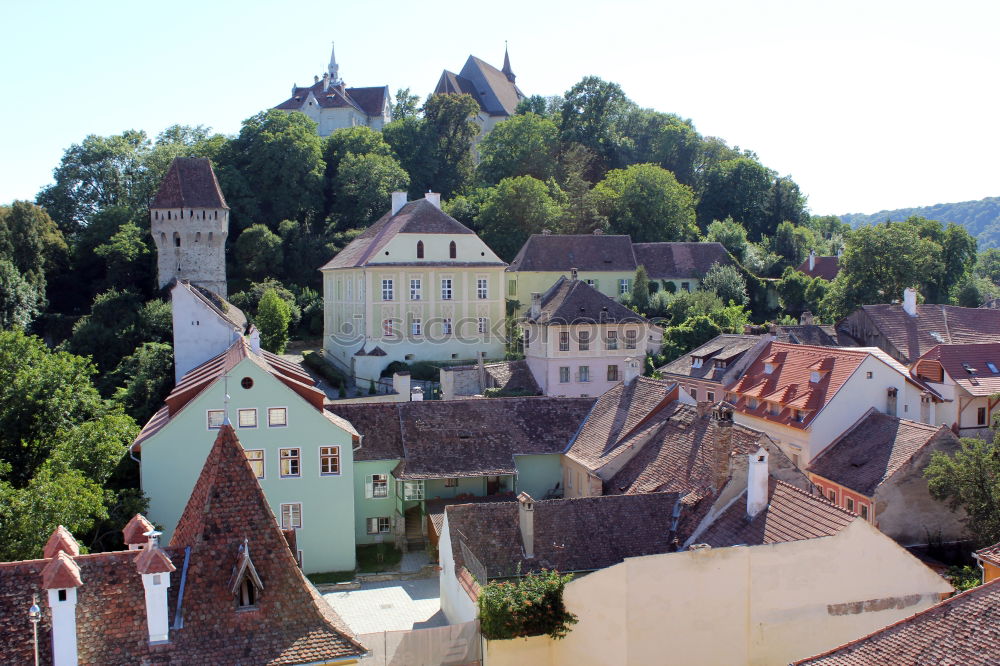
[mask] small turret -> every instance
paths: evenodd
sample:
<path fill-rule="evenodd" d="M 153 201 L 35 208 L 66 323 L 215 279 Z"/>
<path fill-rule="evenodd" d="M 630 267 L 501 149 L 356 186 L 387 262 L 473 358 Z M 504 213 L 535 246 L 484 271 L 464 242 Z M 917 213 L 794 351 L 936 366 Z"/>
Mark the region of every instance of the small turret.
<path fill-rule="evenodd" d="M 512 70 L 510 63 L 507 47 L 505 42 L 505 51 L 504 62 L 503 67 L 501 71 L 511 83 L 515 83 L 516 77 Z"/>

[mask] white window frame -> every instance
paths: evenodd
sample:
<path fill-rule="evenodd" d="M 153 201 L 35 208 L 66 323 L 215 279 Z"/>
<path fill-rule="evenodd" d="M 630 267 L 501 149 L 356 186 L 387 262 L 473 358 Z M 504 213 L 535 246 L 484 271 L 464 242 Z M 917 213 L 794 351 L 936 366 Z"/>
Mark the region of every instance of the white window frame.
<path fill-rule="evenodd" d="M 584 365 L 578 367 L 578 377 L 580 383 L 586 383 L 590 382 L 590 377 L 589 366 Z"/>
<path fill-rule="evenodd" d="M 383 278 L 381 282 L 382 284 L 382 301 L 390 301 L 394 300 L 394 286 L 393 279 L 389 278 Z"/>
<path fill-rule="evenodd" d="M 422 336 L 422 320 L 419 318 L 412 318 L 411 321 L 411 336 Z"/>
<path fill-rule="evenodd" d="M 619 280 L 619 295 L 623 295 L 627 294 L 631 292 L 631 279 L 623 278 Z"/>
<path fill-rule="evenodd" d="M 454 285 L 453 278 L 441 278 L 441 300 L 454 300 Z"/>
<path fill-rule="evenodd" d="M 612 382 L 616 382 L 620 380 L 620 370 L 618 364 L 609 364 L 607 367 L 607 381 Z"/>
<path fill-rule="evenodd" d="M 340 446 L 332 445 L 330 446 L 321 446 L 318 448 L 319 460 L 319 475 L 323 477 L 328 476 L 340 476 L 342 468 L 341 463 Z M 323 471 L 324 463 L 329 458 L 335 460 L 337 471 L 333 472 L 327 472 Z M 330 450 L 330 453 L 324 453 L 325 450 Z"/>
<path fill-rule="evenodd" d="M 688 391 L 690 396 L 693 400 L 697 400 L 697 387 L 691 386 Z"/>
<path fill-rule="evenodd" d="M 488 321 L 486 317 L 477 317 L 478 334 L 486 334 L 488 327 Z"/>
<path fill-rule="evenodd" d="M 415 301 L 421 300 L 422 296 L 422 282 L 420 278 L 410 278 L 410 300 Z"/>
<path fill-rule="evenodd" d="M 481 278 L 477 278 L 477 298 L 481 300 L 489 299 L 488 292 L 488 279 L 480 277 Z"/>
<path fill-rule="evenodd" d="M 394 319 L 389 318 L 382 320 L 382 333 L 383 337 L 396 337 L 396 331 Z"/>
<path fill-rule="evenodd" d="M 567 366 L 559 366 L 559 383 L 564 384 L 570 383 L 570 368 Z"/>
<path fill-rule="evenodd" d="M 559 331 L 558 350 L 561 351 L 570 351 L 570 339 L 571 337 L 569 331 Z"/>
<path fill-rule="evenodd" d="M 238 426 L 242 429 L 254 429 L 258 427 L 257 408 L 240 408 L 238 411 Z M 252 414 L 253 416 L 253 425 L 244 425 L 243 418 L 244 414 Z"/>
<path fill-rule="evenodd" d="M 453 333 L 452 318 L 448 317 L 442 318 L 442 330 L 444 335 L 452 335 Z"/>
<path fill-rule="evenodd" d="M 225 410 L 207 410 L 206 416 L 207 430 L 213 430 L 220 429 L 225 421 Z M 218 425 L 213 425 L 213 415 L 219 415 Z"/>
<path fill-rule="evenodd" d="M 580 331 L 578 335 L 578 347 L 579 351 L 589 351 L 591 342 L 590 335 L 590 331 Z"/>
<path fill-rule="evenodd" d="M 625 341 L 625 349 L 631 349 L 633 350 L 637 348 L 637 342 L 638 338 L 637 331 L 633 330 L 626 330 Z"/>
<path fill-rule="evenodd" d="M 372 474 L 366 476 L 365 493 L 366 499 L 385 499 L 389 497 L 389 474 Z M 384 494 L 379 495 L 375 495 L 376 483 L 385 484 L 382 486 L 384 489 Z M 376 477 L 384 477 L 376 481 Z"/>
<path fill-rule="evenodd" d="M 607 350 L 618 350 L 618 332 L 614 330 L 607 330 L 606 333 L 606 338 L 605 338 Z"/>
<path fill-rule="evenodd" d="M 387 534 L 391 532 L 391 521 L 390 517 L 384 516 L 379 516 L 377 517 L 370 517 L 366 518 L 366 531 L 368 535 Z M 373 525 L 375 529 L 372 529 Z"/>
<path fill-rule="evenodd" d="M 254 463 L 259 463 L 261 473 L 257 474 L 255 469 L 255 475 L 258 480 L 264 480 L 266 477 L 266 457 L 264 449 L 245 449 L 245 454 L 252 468 L 254 467 Z M 250 458 L 251 454 L 260 454 L 260 458 Z"/>
<path fill-rule="evenodd" d="M 302 474 L 302 460 L 300 447 L 285 447 L 279 449 L 279 478 L 301 478 Z M 285 460 L 289 461 L 289 469 L 291 469 L 291 463 L 294 461 L 296 469 L 295 473 L 285 473 Z M 285 455 L 285 452 L 295 452 L 295 455 Z"/>
<path fill-rule="evenodd" d="M 280 503 L 280 518 L 282 530 L 295 529 L 301 529 L 303 524 L 302 514 L 303 515 L 301 502 Z M 296 525 L 295 514 L 295 507 L 297 507 L 298 519 Z"/>
<path fill-rule="evenodd" d="M 269 407 L 267 410 L 268 427 L 275 427 L 279 428 L 288 426 L 288 420 L 287 407 Z M 282 412 L 284 423 L 272 423 L 272 412 L 276 412 L 278 411 Z"/>
<path fill-rule="evenodd" d="M 459 483 L 459 478 L 446 478 L 444 483 L 444 487 L 455 488 L 453 487 L 458 487 Z"/>
<path fill-rule="evenodd" d="M 412 480 L 408 481 L 403 481 L 403 497 L 404 501 L 417 501 L 424 500 L 425 496 L 425 490 L 424 481 L 420 480 Z"/>

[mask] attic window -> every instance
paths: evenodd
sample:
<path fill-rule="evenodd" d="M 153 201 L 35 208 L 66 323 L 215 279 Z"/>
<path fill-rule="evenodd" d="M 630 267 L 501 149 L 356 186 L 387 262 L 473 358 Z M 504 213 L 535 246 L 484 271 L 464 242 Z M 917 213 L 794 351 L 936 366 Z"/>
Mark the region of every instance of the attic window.
<path fill-rule="evenodd" d="M 989 369 L 991 373 L 996 374 L 1000 373 L 1000 369 L 999 371 L 997 367 L 993 362 L 986 362 L 986 365 L 988 369 Z"/>
<path fill-rule="evenodd" d="M 777 366 L 774 363 L 770 362 L 766 362 L 764 368 L 765 375 L 766 374 L 772 374 Z"/>
<path fill-rule="evenodd" d="M 416 256 L 420 259 L 424 258 L 424 245 L 422 241 L 418 241 L 416 248 Z"/>
<path fill-rule="evenodd" d="M 703 358 L 699 357 L 692 356 L 691 361 L 691 368 L 698 368 L 702 367 L 703 363 Z"/>
<path fill-rule="evenodd" d="M 812 370 L 810 377 L 810 382 L 817 383 L 821 381 L 823 377 L 823 373 L 817 370 Z"/>
<path fill-rule="evenodd" d="M 451 240 L 449 247 L 449 257 L 453 259 L 457 257 L 457 247 L 455 242 Z"/>
<path fill-rule="evenodd" d="M 235 598 L 237 610 L 256 610 L 260 594 L 263 590 L 263 584 L 250 558 L 248 542 L 245 538 L 240 546 L 230 585 L 231 592 Z"/>

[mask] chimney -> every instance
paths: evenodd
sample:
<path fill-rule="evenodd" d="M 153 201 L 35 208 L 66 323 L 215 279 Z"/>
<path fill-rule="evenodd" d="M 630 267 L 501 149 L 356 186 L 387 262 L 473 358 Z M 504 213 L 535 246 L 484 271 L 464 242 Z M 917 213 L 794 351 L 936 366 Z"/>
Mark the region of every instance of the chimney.
<path fill-rule="evenodd" d="M 708 401 L 698 401 L 696 404 L 696 412 L 699 419 L 704 417 L 708 414 L 711 407 L 712 403 Z"/>
<path fill-rule="evenodd" d="M 814 250 L 810 248 L 809 257 L 809 271 L 812 272 L 815 268 L 815 264 L 816 254 Z"/>
<path fill-rule="evenodd" d="M 407 193 L 402 191 L 395 191 L 391 193 L 391 215 L 397 214 L 402 207 L 407 203 Z"/>
<path fill-rule="evenodd" d="M 813 315 L 810 311 L 806 310 L 801 314 L 800 319 L 800 325 L 809 326 L 813 325 Z"/>
<path fill-rule="evenodd" d="M 531 305 L 529 315 L 529 319 L 536 320 L 540 316 L 541 304 L 541 294 L 537 292 L 531 292 Z"/>
<path fill-rule="evenodd" d="M 322 89 L 324 92 L 328 91 L 330 84 L 330 76 L 327 71 L 322 77 L 323 85 Z M 317 78 L 318 81 L 318 77 L 313 77 Z"/>
<path fill-rule="evenodd" d="M 293 83 L 293 85 L 291 91 L 292 96 L 294 97 L 297 92 L 297 84 Z"/>
<path fill-rule="evenodd" d="M 571 275 L 571 280 L 573 281 L 577 281 L 578 279 L 578 269 L 574 267 L 570 269 Z"/>
<path fill-rule="evenodd" d="M 144 589 L 148 635 L 151 644 L 169 641 L 169 624 L 168 591 L 170 587 L 170 574 L 176 569 L 168 557 L 159 546 L 158 540 L 161 533 L 155 530 L 151 530 L 146 533 L 149 542 L 135 560 L 135 566 L 142 579 Z"/>
<path fill-rule="evenodd" d="M 519 524 L 525 558 L 530 559 L 534 557 L 533 547 L 534 543 L 534 526 L 533 522 L 534 504 L 533 498 L 526 492 L 522 492 L 518 495 L 519 515 Z"/>
<path fill-rule="evenodd" d="M 415 386 L 410 389 L 410 401 L 423 401 L 424 390 L 419 386 Z"/>
<path fill-rule="evenodd" d="M 639 358 L 629 357 L 625 359 L 625 365 L 623 377 L 623 381 L 626 386 L 634 382 L 640 374 L 640 362 Z"/>
<path fill-rule="evenodd" d="M 768 484 L 769 480 L 768 463 L 768 453 L 761 445 L 755 453 L 749 455 L 747 494 L 747 514 L 751 519 L 757 516 L 759 512 L 767 506 L 768 500 Z"/>
<path fill-rule="evenodd" d="M 441 206 L 440 197 L 441 197 L 440 193 L 427 192 L 425 195 L 425 199 L 427 200 L 437 208 L 440 210 Z"/>
<path fill-rule="evenodd" d="M 714 486 L 717 491 L 721 490 L 728 480 L 730 471 L 730 461 L 732 449 L 732 433 L 733 423 L 732 406 L 724 402 L 720 402 L 714 411 L 712 421 L 713 429 L 712 448 L 713 446 Z"/>
<path fill-rule="evenodd" d="M 319 82 L 319 76 L 315 75 L 314 76 L 314 84 Z"/>
<path fill-rule="evenodd" d="M 123 539 L 129 550 L 141 550 L 147 545 L 148 541 L 147 533 L 155 528 L 145 517 L 140 514 L 136 514 L 126 525 L 123 530 Z"/>
<path fill-rule="evenodd" d="M 252 352 L 256 354 L 261 354 L 261 348 L 260 331 L 254 326 L 252 324 L 249 333 L 249 345 Z"/>
<path fill-rule="evenodd" d="M 911 288 L 905 288 L 903 296 L 903 309 L 909 316 L 913 317 L 917 316 L 917 293 L 915 289 Z"/>
<path fill-rule="evenodd" d="M 83 586 L 79 567 L 65 551 L 59 550 L 42 571 L 42 588 L 47 591 L 49 606 L 51 610 L 52 640 L 52 662 L 54 666 L 74 666 L 78 663 L 76 614 L 77 596 L 77 587 Z"/>

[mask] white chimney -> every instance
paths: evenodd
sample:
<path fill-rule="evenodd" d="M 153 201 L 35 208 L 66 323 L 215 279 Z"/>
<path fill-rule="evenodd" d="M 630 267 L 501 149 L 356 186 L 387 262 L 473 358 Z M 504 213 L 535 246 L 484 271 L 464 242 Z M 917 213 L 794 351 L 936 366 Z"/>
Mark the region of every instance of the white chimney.
<path fill-rule="evenodd" d="M 391 215 L 395 215 L 407 202 L 407 192 L 395 191 L 391 193 Z"/>
<path fill-rule="evenodd" d="M 519 515 L 519 524 L 522 540 L 525 558 L 530 559 L 534 557 L 533 547 L 534 543 L 534 527 L 533 523 L 534 501 L 532 497 L 526 492 L 522 492 L 518 495 Z"/>
<path fill-rule="evenodd" d="M 418 386 L 410 388 L 410 400 L 415 402 L 416 401 L 423 401 L 423 396 L 424 392 L 422 388 Z"/>
<path fill-rule="evenodd" d="M 66 552 L 61 550 L 51 560 L 42 571 L 42 588 L 47 590 L 48 604 L 51 610 L 53 665 L 58 666 L 74 666 L 78 663 L 76 614 L 77 598 L 77 587 L 82 585 L 79 568 L 73 560 Z"/>
<path fill-rule="evenodd" d="M 814 250 L 810 248 L 809 257 L 809 271 L 812 272 L 815 268 L 815 264 L 816 254 Z"/>
<path fill-rule="evenodd" d="M 425 199 L 427 200 L 437 208 L 440 209 L 441 207 L 440 197 L 441 197 L 440 193 L 427 192 L 425 195 Z"/>
<path fill-rule="evenodd" d="M 531 305 L 529 314 L 529 318 L 533 320 L 537 319 L 540 315 L 541 305 L 541 294 L 537 292 L 531 292 Z"/>
<path fill-rule="evenodd" d="M 576 268 L 571 268 L 571 277 L 572 281 L 577 281 L 578 279 L 578 269 Z"/>
<path fill-rule="evenodd" d="M 766 507 L 768 502 L 768 483 L 769 479 L 768 464 L 768 453 L 762 446 L 754 453 L 749 455 L 747 497 L 747 513 L 750 518 L 756 517 L 758 513 Z"/>
<path fill-rule="evenodd" d="M 800 319 L 800 325 L 806 325 L 810 326 L 814 324 L 814 319 L 813 315 L 810 310 L 806 310 L 801 313 Z"/>
<path fill-rule="evenodd" d="M 917 316 L 917 293 L 915 289 L 911 288 L 905 288 L 903 296 L 903 309 L 909 316 L 913 317 Z"/>
<path fill-rule="evenodd" d="M 625 359 L 625 365 L 623 377 L 624 384 L 628 385 L 635 381 L 640 374 L 640 360 L 637 358 L 629 357 Z"/>
<path fill-rule="evenodd" d="M 176 569 L 167 555 L 158 545 L 158 539 L 161 533 L 155 530 L 145 533 L 149 540 L 146 548 L 141 551 L 135 562 L 137 570 L 141 576 L 144 589 L 149 643 L 165 642 L 169 640 L 169 621 L 168 592 L 171 582 L 171 572 Z"/>
<path fill-rule="evenodd" d="M 323 81 L 323 88 L 322 88 L 324 92 L 329 89 L 330 81 L 330 76 L 328 72 L 324 74 L 322 79 Z M 318 77 L 313 77 L 317 78 L 318 81 Z"/>
<path fill-rule="evenodd" d="M 261 345 L 260 332 L 255 326 L 251 326 L 249 334 L 249 343 L 251 351 L 256 354 L 261 354 Z"/>

